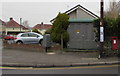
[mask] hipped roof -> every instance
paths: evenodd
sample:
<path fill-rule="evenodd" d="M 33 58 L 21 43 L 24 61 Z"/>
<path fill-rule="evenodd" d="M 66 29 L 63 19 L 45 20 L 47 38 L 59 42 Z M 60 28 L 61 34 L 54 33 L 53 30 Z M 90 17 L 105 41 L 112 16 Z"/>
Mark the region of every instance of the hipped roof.
<path fill-rule="evenodd" d="M 38 24 L 34 26 L 33 29 L 49 29 L 53 26 L 50 24 Z"/>

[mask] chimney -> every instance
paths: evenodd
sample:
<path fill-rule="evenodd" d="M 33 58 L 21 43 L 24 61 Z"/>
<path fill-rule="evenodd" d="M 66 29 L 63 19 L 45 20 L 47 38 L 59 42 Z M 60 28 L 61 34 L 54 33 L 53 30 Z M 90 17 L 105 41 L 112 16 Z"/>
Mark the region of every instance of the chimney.
<path fill-rule="evenodd" d="M 20 18 L 20 25 L 22 25 L 22 18 Z"/>
<path fill-rule="evenodd" d="M 41 25 L 43 25 L 43 22 L 41 22 Z"/>
<path fill-rule="evenodd" d="M 13 20 L 12 16 L 11 18 L 10 16 L 10 20 Z"/>
<path fill-rule="evenodd" d="M 44 29 L 44 25 L 42 21 L 41 24 L 42 29 Z"/>

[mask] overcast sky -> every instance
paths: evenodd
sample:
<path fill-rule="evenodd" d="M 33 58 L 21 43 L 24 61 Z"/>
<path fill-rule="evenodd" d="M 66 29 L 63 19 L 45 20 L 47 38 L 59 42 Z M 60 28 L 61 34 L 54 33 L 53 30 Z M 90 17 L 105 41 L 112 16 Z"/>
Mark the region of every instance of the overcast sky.
<path fill-rule="evenodd" d="M 0 3 L 0 10 L 1 8 L 0 13 L 1 11 L 0 15 L 0 19 L 1 19 L 6 22 L 10 20 L 9 19 L 10 17 L 14 17 L 12 18 L 19 23 L 20 23 L 20 18 L 22 18 L 22 21 L 28 20 L 30 26 L 35 26 L 33 25 L 40 24 L 42 21 L 45 24 L 50 24 L 50 20 L 52 19 L 60 12 L 62 13 L 75 6 L 79 4 L 86 8 L 92 12 L 98 15 L 99 17 L 100 7 L 100 1 L 98 0 L 88 0 L 90 1 L 86 0 L 2 0 Z M 108 7 L 108 5 L 110 0 L 105 0 L 105 11 Z M 115 0 L 118 1 L 120 0 Z"/>

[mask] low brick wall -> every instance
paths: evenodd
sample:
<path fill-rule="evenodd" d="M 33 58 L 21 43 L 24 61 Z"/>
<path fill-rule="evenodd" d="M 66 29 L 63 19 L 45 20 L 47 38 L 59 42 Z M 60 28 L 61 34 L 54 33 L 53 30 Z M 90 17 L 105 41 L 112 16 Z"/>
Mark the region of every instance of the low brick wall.
<path fill-rule="evenodd" d="M 41 51 L 45 51 L 45 47 L 44 47 L 39 44 L 20 44 L 12 43 L 8 43 L 8 41 L 4 40 L 3 43 L 3 48 L 11 49 L 15 49 L 26 50 L 30 50 Z M 61 50 L 60 45 L 53 45 L 48 49 L 51 50 L 60 50 L 60 48 Z"/>

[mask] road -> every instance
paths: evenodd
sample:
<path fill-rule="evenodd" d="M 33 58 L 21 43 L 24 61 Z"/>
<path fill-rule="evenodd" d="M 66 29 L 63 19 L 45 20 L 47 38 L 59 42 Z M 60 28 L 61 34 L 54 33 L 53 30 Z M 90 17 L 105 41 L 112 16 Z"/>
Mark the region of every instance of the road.
<path fill-rule="evenodd" d="M 27 68 L 19 68 L 7 67 L 3 67 L 2 70 L 2 74 L 118 74 L 118 65 L 102 65 L 100 66 L 87 66 L 73 67 L 63 67 L 49 68 L 29 68 L 31 67 Z"/>

